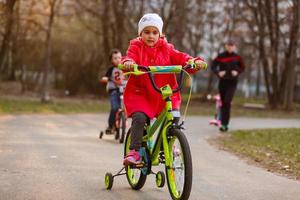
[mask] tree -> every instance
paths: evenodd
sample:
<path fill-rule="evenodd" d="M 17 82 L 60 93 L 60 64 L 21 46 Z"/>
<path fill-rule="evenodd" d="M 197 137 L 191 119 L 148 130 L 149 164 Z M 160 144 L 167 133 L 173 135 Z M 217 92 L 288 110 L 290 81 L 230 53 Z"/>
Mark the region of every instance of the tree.
<path fill-rule="evenodd" d="M 294 0 L 289 2 L 277 0 L 260 0 L 256 1 L 252 0 L 248 0 L 244 2 L 251 12 L 254 21 L 254 25 L 258 28 L 254 28 L 251 30 L 257 34 L 258 42 L 258 49 L 263 69 L 269 104 L 272 108 L 276 108 L 281 104 L 283 104 L 287 110 L 292 110 L 293 92 L 295 85 L 295 54 L 299 40 L 299 22 L 300 24 L 299 15 L 299 0 Z M 290 12 L 290 16 L 287 14 Z"/>
<path fill-rule="evenodd" d="M 48 0 L 47 13 L 48 17 L 48 21 L 46 30 L 45 47 L 45 63 L 43 67 L 43 74 L 42 89 L 41 93 L 42 93 L 41 97 L 41 101 L 45 103 L 46 103 L 50 101 L 49 88 L 49 71 L 51 67 L 51 45 L 52 29 L 55 17 L 62 2 L 62 0 Z"/>
<path fill-rule="evenodd" d="M 6 18 L 6 22 L 4 26 L 4 32 L 0 49 L 0 72 L 4 73 L 3 72 L 8 74 L 8 76 L 10 75 L 9 72 L 9 67 L 12 67 L 8 65 L 8 54 L 11 53 L 11 49 L 12 45 L 11 42 L 12 42 L 11 38 L 13 29 L 14 19 L 14 8 L 16 4 L 17 0 L 6 0 L 6 1 L 4 4 L 4 15 Z"/>
<path fill-rule="evenodd" d="M 296 54 L 299 43 L 300 31 L 300 0 L 296 0 L 292 1 L 293 5 L 291 7 L 291 17 L 290 15 L 291 21 L 289 37 L 289 42 L 287 46 L 287 49 L 285 53 L 285 62 L 284 62 L 286 67 L 283 73 L 283 80 L 281 83 L 281 88 L 280 88 L 283 93 L 281 98 L 283 99 L 283 104 L 286 110 L 292 110 L 293 108 L 293 104 L 294 96 L 296 68 L 297 64 L 296 58 Z"/>

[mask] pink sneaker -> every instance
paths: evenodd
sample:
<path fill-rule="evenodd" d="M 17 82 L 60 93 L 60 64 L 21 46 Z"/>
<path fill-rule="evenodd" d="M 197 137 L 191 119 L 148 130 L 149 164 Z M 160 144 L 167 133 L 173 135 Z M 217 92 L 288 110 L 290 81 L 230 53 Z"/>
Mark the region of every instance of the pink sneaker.
<path fill-rule="evenodd" d="M 130 151 L 125 157 L 123 161 L 123 165 L 127 166 L 129 165 L 133 165 L 141 163 L 141 157 L 138 151 L 134 150 L 130 150 Z"/>

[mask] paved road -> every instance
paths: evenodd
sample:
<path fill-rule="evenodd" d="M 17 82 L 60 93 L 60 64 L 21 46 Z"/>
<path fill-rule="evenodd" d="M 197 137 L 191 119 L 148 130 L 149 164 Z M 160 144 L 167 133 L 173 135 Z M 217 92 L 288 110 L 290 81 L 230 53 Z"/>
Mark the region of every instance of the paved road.
<path fill-rule="evenodd" d="M 125 177 L 116 178 L 112 191 L 105 191 L 103 178 L 106 171 L 116 172 L 120 168 L 122 159 L 122 146 L 115 142 L 112 138 L 107 136 L 102 140 L 98 140 L 98 132 L 105 127 L 107 115 L 96 115 L 85 114 L 81 115 L 41 115 L 0 116 L 0 200 L 46 200 L 50 199 L 61 200 L 111 200 L 115 199 L 122 200 L 155 200 L 170 199 L 167 188 L 160 189 L 156 188 L 154 175 L 149 177 L 144 188 L 140 191 L 134 191 L 130 189 Z M 300 200 L 300 183 L 268 172 L 258 167 L 252 166 L 232 155 L 214 148 L 206 142 L 206 138 L 213 136 L 218 133 L 216 129 L 207 125 L 208 118 L 202 117 L 188 117 L 187 122 L 188 129 L 186 133 L 192 149 L 194 174 L 193 187 L 190 199 L 197 200 Z M 245 128 L 278 127 L 300 127 L 300 120 L 285 120 L 237 118 L 232 121 L 232 129 Z"/>

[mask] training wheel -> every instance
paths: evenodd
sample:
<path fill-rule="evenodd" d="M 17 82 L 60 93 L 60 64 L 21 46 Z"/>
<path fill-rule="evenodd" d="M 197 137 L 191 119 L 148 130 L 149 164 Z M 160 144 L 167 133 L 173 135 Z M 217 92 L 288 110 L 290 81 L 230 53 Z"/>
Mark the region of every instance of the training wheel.
<path fill-rule="evenodd" d="M 111 173 L 106 173 L 105 176 L 105 186 L 107 190 L 110 190 L 112 188 L 113 184 L 113 177 Z"/>
<path fill-rule="evenodd" d="M 103 131 L 101 131 L 99 135 L 99 139 L 101 139 L 103 135 Z"/>
<path fill-rule="evenodd" d="M 165 182 L 165 176 L 164 172 L 160 171 L 158 171 L 156 175 L 156 183 L 157 187 L 162 188 L 164 186 Z"/>

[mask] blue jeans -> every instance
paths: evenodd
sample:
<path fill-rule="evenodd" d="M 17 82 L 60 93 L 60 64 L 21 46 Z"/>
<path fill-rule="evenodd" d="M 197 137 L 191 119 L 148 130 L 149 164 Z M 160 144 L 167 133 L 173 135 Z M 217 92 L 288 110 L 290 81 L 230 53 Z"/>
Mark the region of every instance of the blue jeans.
<path fill-rule="evenodd" d="M 108 120 L 109 128 L 112 128 L 115 122 L 115 117 L 118 110 L 121 106 L 121 103 L 119 90 L 115 89 L 117 90 L 112 90 L 109 95 L 111 106 L 111 108 L 109 118 Z"/>

